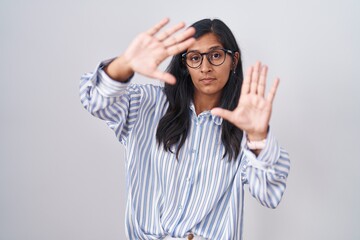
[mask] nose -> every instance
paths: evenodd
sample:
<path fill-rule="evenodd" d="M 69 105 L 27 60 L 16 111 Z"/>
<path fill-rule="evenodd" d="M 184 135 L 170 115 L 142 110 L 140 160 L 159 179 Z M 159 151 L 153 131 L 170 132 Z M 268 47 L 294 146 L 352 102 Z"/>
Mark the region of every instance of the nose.
<path fill-rule="evenodd" d="M 201 65 L 200 68 L 201 72 L 210 72 L 212 69 L 212 64 L 211 64 L 206 56 L 203 56 L 203 60 Z"/>

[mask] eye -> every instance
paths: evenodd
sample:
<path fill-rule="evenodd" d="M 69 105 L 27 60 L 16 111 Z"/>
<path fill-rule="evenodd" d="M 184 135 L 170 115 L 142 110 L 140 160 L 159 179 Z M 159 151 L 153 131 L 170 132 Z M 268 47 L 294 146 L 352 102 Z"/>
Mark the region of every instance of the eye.
<path fill-rule="evenodd" d="M 193 53 L 188 55 L 188 60 L 192 62 L 199 62 L 201 59 L 201 55 L 196 53 Z"/>
<path fill-rule="evenodd" d="M 210 58 L 214 60 L 221 59 L 223 54 L 221 51 L 212 51 L 210 55 Z"/>

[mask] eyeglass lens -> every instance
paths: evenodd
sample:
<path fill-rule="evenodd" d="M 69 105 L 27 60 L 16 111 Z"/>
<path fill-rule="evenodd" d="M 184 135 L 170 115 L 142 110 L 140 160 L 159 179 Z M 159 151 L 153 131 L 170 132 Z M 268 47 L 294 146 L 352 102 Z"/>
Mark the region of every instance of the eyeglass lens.
<path fill-rule="evenodd" d="M 186 55 L 186 63 L 189 67 L 196 68 L 200 66 L 203 60 L 203 57 L 205 54 L 209 62 L 213 65 L 218 66 L 225 62 L 226 55 L 225 51 L 223 49 L 219 49 L 217 50 L 213 50 L 209 52 L 205 53 L 193 52 L 188 52 Z"/>

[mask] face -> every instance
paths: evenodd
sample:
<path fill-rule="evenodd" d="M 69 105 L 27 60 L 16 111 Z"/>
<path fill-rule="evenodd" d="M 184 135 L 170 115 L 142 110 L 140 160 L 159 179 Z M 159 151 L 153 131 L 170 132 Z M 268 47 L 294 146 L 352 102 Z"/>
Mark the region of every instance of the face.
<path fill-rule="evenodd" d="M 205 55 L 203 55 L 203 60 L 201 65 L 197 68 L 190 68 L 188 65 L 187 67 L 194 85 L 194 98 L 209 97 L 220 100 L 222 90 L 227 82 L 231 71 L 237 63 L 236 52 L 235 59 L 227 52 L 224 63 L 218 66 L 215 66 L 211 64 Z M 209 33 L 204 35 L 197 39 L 195 43 L 187 50 L 188 54 L 191 51 L 202 53 L 208 52 L 215 49 L 222 49 L 223 47 L 217 38 L 215 34 Z"/>

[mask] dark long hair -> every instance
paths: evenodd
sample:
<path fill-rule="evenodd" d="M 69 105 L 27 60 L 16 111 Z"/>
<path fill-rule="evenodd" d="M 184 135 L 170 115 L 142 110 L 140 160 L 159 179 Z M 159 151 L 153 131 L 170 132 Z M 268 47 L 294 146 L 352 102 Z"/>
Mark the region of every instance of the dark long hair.
<path fill-rule="evenodd" d="M 183 145 L 188 135 L 191 121 L 190 120 L 189 110 L 190 104 L 193 99 L 194 91 L 194 86 L 186 66 L 183 62 L 181 57 L 182 53 L 173 56 L 173 57 L 167 69 L 168 72 L 175 76 L 177 80 L 175 85 L 165 84 L 164 90 L 169 104 L 166 114 L 160 119 L 157 130 L 156 138 L 160 146 L 162 145 L 166 151 L 171 151 L 171 145 L 178 144 L 176 151 L 176 157 L 178 158 L 179 151 Z M 239 59 L 234 71 L 230 72 L 228 81 L 224 87 L 222 93 L 219 107 L 232 110 L 237 106 L 240 95 L 241 86 L 243 81 L 243 74 L 241 57 L 241 53 L 235 38 L 230 29 L 220 20 L 203 19 L 191 25 L 197 30 L 194 36 L 196 39 L 208 33 L 212 33 L 216 35 L 223 46 L 225 48 L 239 53 Z M 243 135 L 243 131 L 239 129 L 229 122 L 223 119 L 222 126 L 222 133 L 221 137 L 225 150 L 224 157 L 229 153 L 229 160 L 236 159 L 240 151 L 241 140 Z"/>

